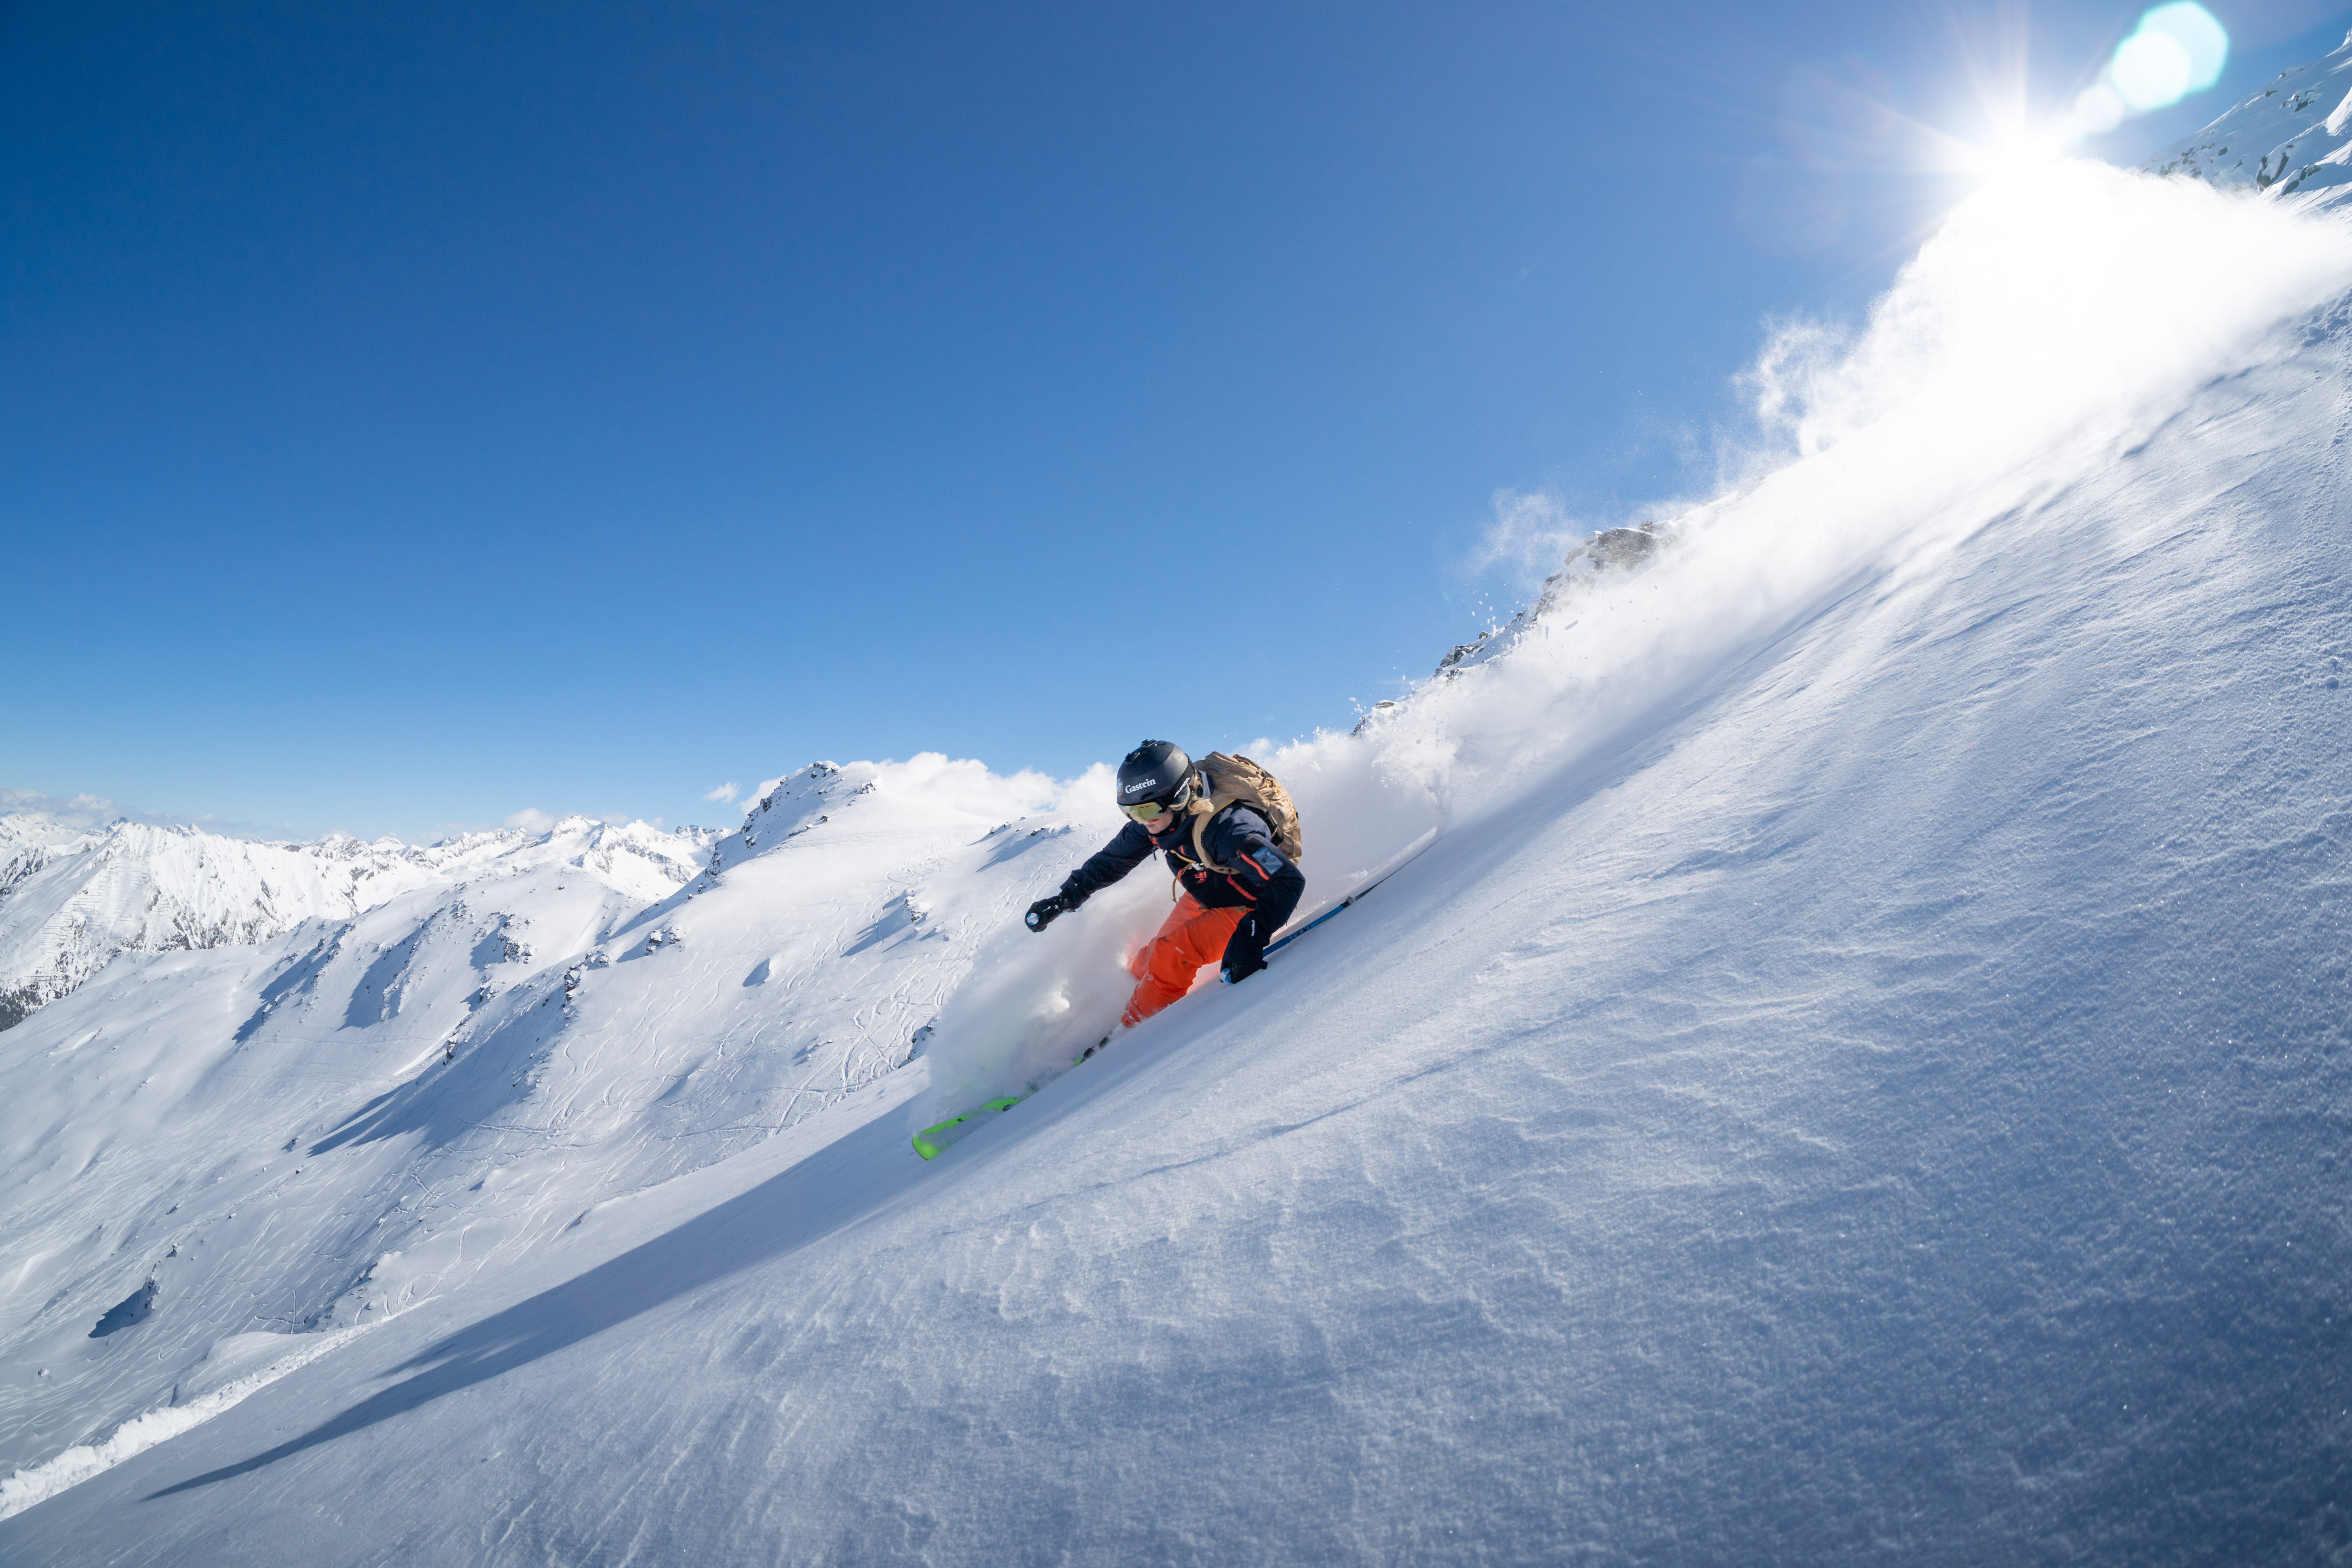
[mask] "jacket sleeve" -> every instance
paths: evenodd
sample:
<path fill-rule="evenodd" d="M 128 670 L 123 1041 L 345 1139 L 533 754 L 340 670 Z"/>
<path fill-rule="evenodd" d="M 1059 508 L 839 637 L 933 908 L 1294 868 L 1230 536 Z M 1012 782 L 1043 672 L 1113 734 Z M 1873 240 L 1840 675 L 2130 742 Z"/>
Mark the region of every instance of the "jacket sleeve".
<path fill-rule="evenodd" d="M 1111 841 L 1066 877 L 1059 890 L 1075 907 L 1097 891 L 1118 881 L 1154 853 L 1150 832 L 1139 824 L 1131 822 L 1123 826 Z"/>
<path fill-rule="evenodd" d="M 1255 811 L 1237 805 L 1220 815 L 1203 836 L 1204 846 L 1215 860 L 1234 868 L 1237 882 L 1253 900 L 1259 931 L 1269 939 L 1291 918 L 1304 894 L 1304 873 L 1274 844 L 1271 826 Z"/>

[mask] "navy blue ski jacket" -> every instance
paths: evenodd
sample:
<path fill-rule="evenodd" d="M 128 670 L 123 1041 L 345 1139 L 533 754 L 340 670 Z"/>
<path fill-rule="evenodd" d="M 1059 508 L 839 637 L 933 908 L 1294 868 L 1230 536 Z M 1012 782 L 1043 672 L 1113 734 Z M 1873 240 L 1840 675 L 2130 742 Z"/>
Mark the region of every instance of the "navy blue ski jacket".
<path fill-rule="evenodd" d="M 1192 858 L 1192 814 L 1171 813 L 1174 824 L 1158 836 L 1140 823 L 1129 821 L 1110 842 L 1066 878 L 1060 890 L 1074 905 L 1120 879 L 1156 852 L 1162 854 L 1185 890 L 1204 908 L 1251 908 L 1261 917 L 1254 922 L 1260 943 L 1278 931 L 1294 912 L 1306 887 L 1302 871 L 1277 848 L 1270 824 L 1253 807 L 1237 801 L 1211 816 L 1202 839 L 1212 861 L 1233 868 L 1230 874 L 1213 871 Z"/>

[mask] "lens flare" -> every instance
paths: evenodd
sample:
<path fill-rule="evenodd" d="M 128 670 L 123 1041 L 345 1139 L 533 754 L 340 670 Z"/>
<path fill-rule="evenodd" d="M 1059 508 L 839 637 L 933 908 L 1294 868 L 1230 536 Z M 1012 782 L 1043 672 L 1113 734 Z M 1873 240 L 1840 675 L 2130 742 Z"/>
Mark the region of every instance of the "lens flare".
<path fill-rule="evenodd" d="M 2200 5 L 2180 0 L 2151 10 L 2143 16 L 2136 37 L 2162 37 L 2179 47 L 2188 63 L 2181 95 L 2208 89 L 2217 82 L 2228 58 L 2229 35 L 2221 24 Z"/>
<path fill-rule="evenodd" d="M 2118 45 L 2101 79 L 2080 93 L 2065 119 L 2066 140 L 2073 141 L 2111 131 L 2126 118 L 2168 107 L 2193 92 L 2204 90 L 2218 81 L 2228 58 L 2229 36 L 2222 25 L 2195 0 L 2179 0 L 2144 13 L 2135 32 Z"/>
<path fill-rule="evenodd" d="M 2173 104 L 2185 95 L 2193 68 L 2188 51 L 2167 33 L 2142 30 L 2118 46 L 2107 76 L 2125 103 L 2137 113 Z"/>
<path fill-rule="evenodd" d="M 2095 84 L 2078 96 L 2072 114 L 2072 127 L 2077 136 L 2102 134 L 2116 128 L 2130 112 L 2129 107 L 2119 93 L 2104 82 Z"/>

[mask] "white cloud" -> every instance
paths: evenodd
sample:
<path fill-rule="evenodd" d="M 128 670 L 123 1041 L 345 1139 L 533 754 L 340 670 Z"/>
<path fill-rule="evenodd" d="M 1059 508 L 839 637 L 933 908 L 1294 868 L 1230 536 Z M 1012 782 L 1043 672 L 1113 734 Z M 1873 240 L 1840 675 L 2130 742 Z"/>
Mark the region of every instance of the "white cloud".
<path fill-rule="evenodd" d="M 532 833 L 543 833 L 551 828 L 557 819 L 552 816 L 535 807 L 527 807 L 504 818 L 503 825 L 508 827 L 518 828 Z"/>
<path fill-rule="evenodd" d="M 705 800 L 718 802 L 732 802 L 739 795 L 739 785 L 732 781 L 715 786 L 702 795 Z"/>
<path fill-rule="evenodd" d="M 291 825 L 265 825 L 229 820 L 209 814 L 197 817 L 145 811 L 122 805 L 115 800 L 86 792 L 65 798 L 30 790 L 0 787 L 0 815 L 25 816 L 82 831 L 98 830 L 119 819 L 154 826 L 194 826 L 226 837 L 266 840 L 275 839 L 281 827 L 289 828 Z"/>
<path fill-rule="evenodd" d="M 37 815 L 77 826 L 95 826 L 124 814 L 115 801 L 87 793 L 60 798 L 34 791 L 0 788 L 0 814 Z"/>

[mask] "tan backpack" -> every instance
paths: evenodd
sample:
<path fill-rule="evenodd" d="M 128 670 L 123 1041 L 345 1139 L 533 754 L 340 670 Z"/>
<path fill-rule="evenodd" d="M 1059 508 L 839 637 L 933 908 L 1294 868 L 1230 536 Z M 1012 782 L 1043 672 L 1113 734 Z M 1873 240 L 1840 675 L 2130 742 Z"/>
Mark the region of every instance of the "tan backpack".
<path fill-rule="evenodd" d="M 1231 875 L 1234 868 L 1216 864 L 1208 858 L 1203 838 L 1205 826 L 1216 813 L 1237 802 L 1249 805 L 1265 817 L 1275 833 L 1276 847 L 1294 864 L 1303 863 L 1303 846 L 1297 812 L 1285 788 L 1274 775 L 1247 757 L 1213 752 L 1196 763 L 1207 786 L 1208 798 L 1193 802 L 1192 846 L 1195 859 L 1213 872 Z"/>

